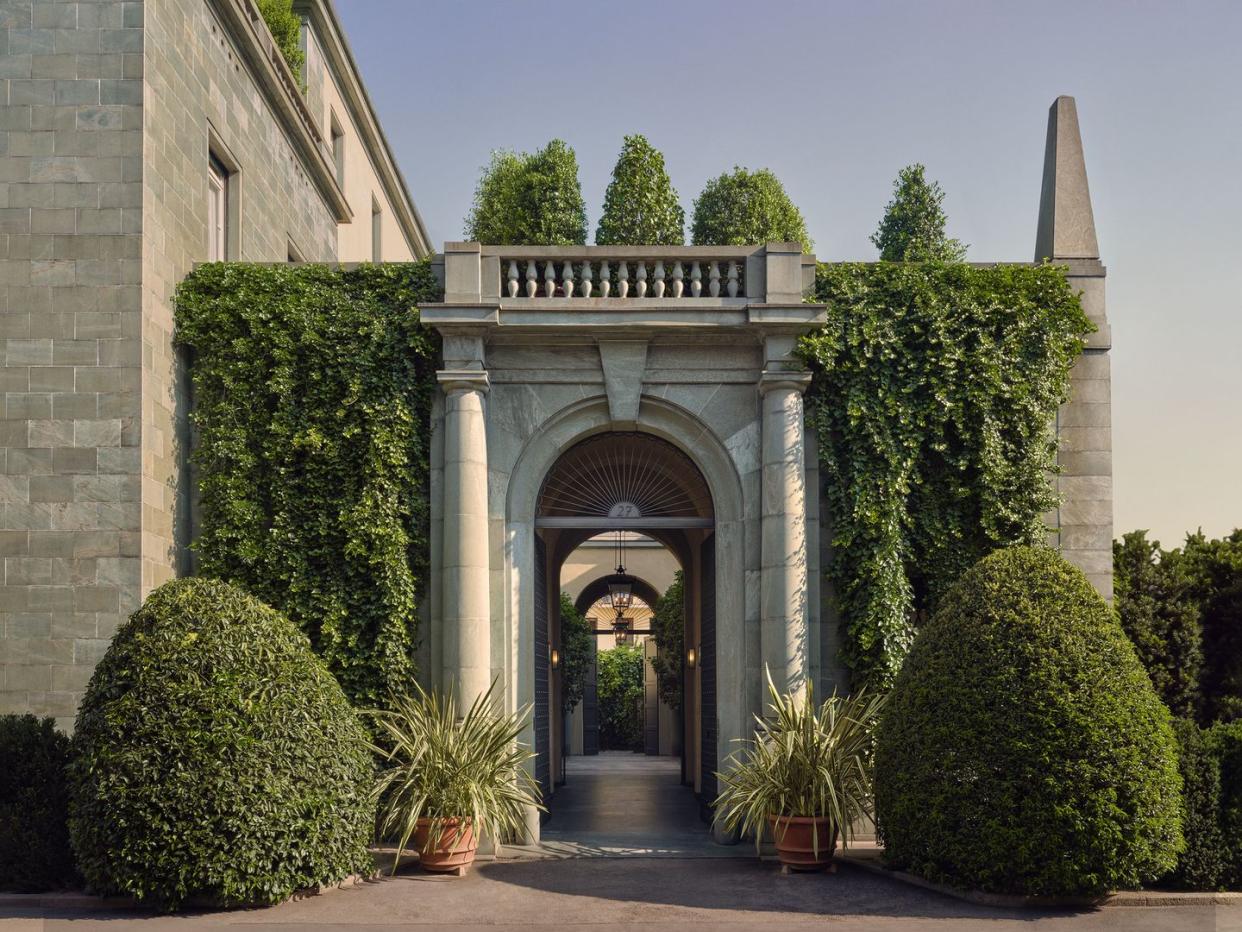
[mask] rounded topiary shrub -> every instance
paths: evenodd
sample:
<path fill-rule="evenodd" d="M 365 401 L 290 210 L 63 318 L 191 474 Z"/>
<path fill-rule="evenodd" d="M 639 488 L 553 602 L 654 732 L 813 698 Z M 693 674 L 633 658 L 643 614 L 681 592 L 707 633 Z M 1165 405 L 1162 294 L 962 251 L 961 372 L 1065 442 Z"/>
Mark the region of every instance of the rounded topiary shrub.
<path fill-rule="evenodd" d="M 1179 757 L 1168 714 L 1109 607 L 1079 570 L 1047 548 L 1017 547 L 992 553 L 967 572 L 942 600 L 934 616 L 918 635 L 894 686 L 878 737 L 875 783 L 878 827 L 891 865 L 952 886 L 1012 894 L 1089 895 L 1135 886 L 1171 870 L 1181 849 Z"/>
<path fill-rule="evenodd" d="M 366 734 L 335 680 L 312 652 L 307 638 L 285 617 L 229 584 L 205 579 L 184 579 L 158 587 L 120 630 L 93 674 L 77 718 L 71 779 L 70 830 L 80 869 L 93 891 L 128 894 L 171 910 L 188 898 L 227 905 L 277 903 L 299 888 L 340 879 L 370 866 L 367 844 L 373 831 L 374 809 L 369 800 L 373 770 Z"/>
<path fill-rule="evenodd" d="M 22 892 L 44 891 L 71 885 L 76 879 L 67 826 L 68 793 L 66 768 L 70 759 L 70 738 L 55 730 L 53 718 L 39 719 L 32 715 L 0 715 L 0 890 Z"/>

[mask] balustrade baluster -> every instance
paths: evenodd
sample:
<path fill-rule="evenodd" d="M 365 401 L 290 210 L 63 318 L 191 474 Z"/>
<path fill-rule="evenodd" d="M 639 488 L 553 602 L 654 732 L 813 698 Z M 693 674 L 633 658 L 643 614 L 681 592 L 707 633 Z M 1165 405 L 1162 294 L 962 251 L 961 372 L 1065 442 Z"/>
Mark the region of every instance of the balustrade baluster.
<path fill-rule="evenodd" d="M 730 260 L 728 267 L 728 274 L 727 293 L 730 298 L 736 297 L 739 289 L 739 282 L 738 277 L 739 273 L 737 263 Z"/>
<path fill-rule="evenodd" d="M 538 280 L 536 262 L 532 259 L 527 261 L 526 272 L 526 293 L 528 298 L 533 298 L 536 294 L 538 286 L 537 281 Z"/>
<path fill-rule="evenodd" d="M 592 279 L 593 275 L 590 259 L 583 262 L 580 278 L 581 282 L 582 296 L 585 298 L 591 298 L 593 287 Z"/>
<path fill-rule="evenodd" d="M 519 272 L 516 260 L 510 260 L 508 264 L 507 279 L 507 292 L 509 297 L 513 298 L 517 296 L 519 288 Z"/>
<path fill-rule="evenodd" d="M 654 269 L 654 282 L 653 289 L 655 298 L 663 298 L 666 288 L 666 284 L 665 280 L 666 274 L 665 268 L 663 260 L 657 260 Z"/>
<path fill-rule="evenodd" d="M 709 273 L 709 295 L 714 298 L 719 296 L 720 290 L 720 278 L 719 263 L 713 260 L 709 264 L 710 268 Z"/>
<path fill-rule="evenodd" d="M 564 297 L 569 298 L 573 296 L 575 287 L 573 263 L 567 259 L 563 264 L 562 273 L 562 285 Z"/>
<path fill-rule="evenodd" d="M 645 298 L 647 291 L 647 272 L 645 260 L 639 260 L 637 265 L 636 274 L 636 294 L 638 298 Z"/>
<path fill-rule="evenodd" d="M 611 271 L 609 262 L 606 260 L 602 260 L 600 270 L 600 287 L 601 297 L 605 298 L 609 297 L 611 289 Z"/>
<path fill-rule="evenodd" d="M 682 298 L 684 289 L 684 269 L 681 261 L 677 261 L 674 266 L 673 270 L 672 295 L 675 298 Z"/>
<path fill-rule="evenodd" d="M 692 297 L 696 298 L 700 297 L 702 290 L 702 272 L 700 262 L 696 261 L 692 263 L 691 272 L 691 293 Z"/>
<path fill-rule="evenodd" d="M 628 262 L 622 261 L 619 265 L 618 296 L 622 299 L 627 298 L 629 289 L 629 277 Z"/>
<path fill-rule="evenodd" d="M 545 296 L 549 298 L 555 296 L 556 286 L 556 282 L 555 263 L 550 260 L 545 263 L 544 286 Z"/>

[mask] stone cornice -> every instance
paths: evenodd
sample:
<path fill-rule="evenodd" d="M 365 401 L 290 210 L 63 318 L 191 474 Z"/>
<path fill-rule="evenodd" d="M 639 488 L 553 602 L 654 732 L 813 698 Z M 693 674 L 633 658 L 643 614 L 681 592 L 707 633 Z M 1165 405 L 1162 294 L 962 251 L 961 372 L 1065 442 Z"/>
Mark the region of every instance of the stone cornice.
<path fill-rule="evenodd" d="M 344 100 L 390 203 L 412 253 L 421 258 L 432 253 L 431 241 L 377 118 L 374 107 L 362 80 L 339 19 L 331 0 L 295 0 L 293 5 L 296 12 L 307 17 L 320 40 L 331 72 L 336 77 Z"/>
<path fill-rule="evenodd" d="M 297 79 L 284 59 L 253 0 L 208 0 L 238 51 L 251 75 L 281 124 L 302 165 L 324 198 L 338 223 L 351 222 L 353 213 L 337 180 L 335 168 L 325 151 L 322 134 L 303 96 Z"/>

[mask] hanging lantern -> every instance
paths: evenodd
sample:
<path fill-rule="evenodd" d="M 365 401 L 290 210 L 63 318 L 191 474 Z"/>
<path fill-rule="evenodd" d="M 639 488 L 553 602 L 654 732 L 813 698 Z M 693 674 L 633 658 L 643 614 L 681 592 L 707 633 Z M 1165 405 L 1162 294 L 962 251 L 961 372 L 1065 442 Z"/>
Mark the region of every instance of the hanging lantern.
<path fill-rule="evenodd" d="M 612 625 L 616 644 L 620 645 L 629 644 L 631 637 L 631 632 L 629 620 L 624 615 L 624 609 L 617 609 L 615 618 Z"/>
<path fill-rule="evenodd" d="M 619 615 L 632 606 L 634 578 L 626 573 L 624 562 L 624 541 L 623 532 L 618 530 L 615 544 L 617 561 L 616 572 L 607 579 L 610 605 Z"/>

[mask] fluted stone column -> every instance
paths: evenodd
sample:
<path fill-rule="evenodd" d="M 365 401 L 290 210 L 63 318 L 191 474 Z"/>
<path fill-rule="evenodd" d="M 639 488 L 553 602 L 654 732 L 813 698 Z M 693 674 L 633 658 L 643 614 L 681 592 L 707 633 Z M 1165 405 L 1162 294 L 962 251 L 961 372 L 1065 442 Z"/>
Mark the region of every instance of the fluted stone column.
<path fill-rule="evenodd" d="M 446 680 L 456 691 L 462 710 L 489 688 L 492 678 L 491 663 L 488 522 L 488 471 L 484 398 L 490 386 L 485 370 L 448 370 L 437 373 L 439 382 L 446 394 L 444 436 L 442 608 L 444 640 L 443 668 Z"/>
<path fill-rule="evenodd" d="M 778 689 L 800 694 L 806 686 L 809 665 L 808 638 L 806 506 L 803 395 L 811 379 L 807 372 L 766 371 L 758 384 L 762 398 L 761 626 L 761 655 Z"/>

